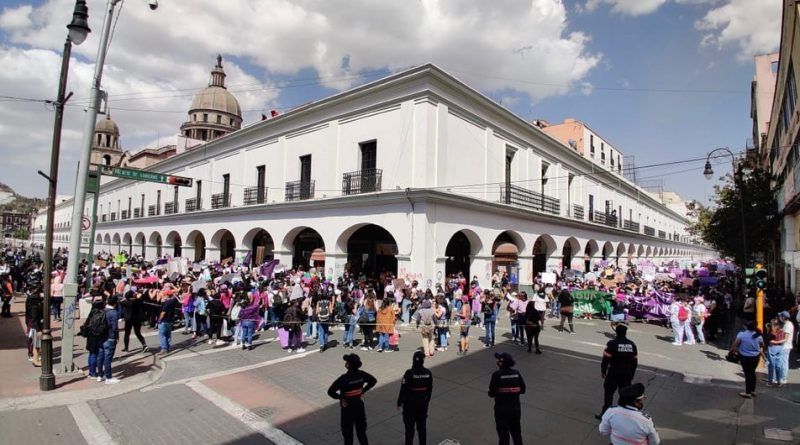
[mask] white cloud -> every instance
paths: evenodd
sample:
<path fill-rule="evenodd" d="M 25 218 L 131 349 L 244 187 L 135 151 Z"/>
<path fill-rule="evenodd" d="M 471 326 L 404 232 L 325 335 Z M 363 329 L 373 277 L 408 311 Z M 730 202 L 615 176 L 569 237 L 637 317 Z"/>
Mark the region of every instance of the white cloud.
<path fill-rule="evenodd" d="M 585 12 L 590 13 L 596 10 L 603 4 L 610 5 L 612 12 L 622 15 L 637 16 L 649 14 L 654 12 L 670 0 L 587 0 L 585 4 L 577 6 L 576 10 L 581 13 Z M 693 4 L 695 5 L 716 3 L 720 0 L 671 0 L 676 3 L 681 4 Z"/>
<path fill-rule="evenodd" d="M 756 55 L 774 51 L 778 48 L 780 37 L 781 8 L 778 2 L 763 0 L 731 0 L 726 4 L 710 10 L 704 17 L 695 24 L 696 28 L 706 32 L 700 44 L 706 46 L 716 46 L 721 49 L 730 45 L 735 45 L 739 47 L 738 56 L 740 60 L 745 61 Z"/>
<path fill-rule="evenodd" d="M 127 148 L 138 148 L 158 135 L 175 134 L 185 117 L 193 91 L 178 91 L 206 86 L 215 54 L 224 54 L 228 85 L 245 109 L 273 108 L 278 90 L 260 89 L 262 72 L 292 76 L 305 68 L 338 81 L 324 85 L 340 89 L 352 87 L 358 73 L 379 69 L 396 70 L 432 62 L 486 92 L 511 91 L 528 95 L 533 100 L 569 92 L 569 88 L 549 85 L 581 86 L 581 82 L 602 58 L 586 50 L 587 36 L 579 32 L 566 33 L 567 15 L 561 0 L 497 0 L 490 2 L 464 2 L 453 0 L 386 1 L 344 0 L 335 2 L 310 0 L 197 0 L 161 2 L 159 9 L 152 13 L 143 2 L 125 2 L 109 52 L 102 85 L 110 94 L 113 115 L 122 132 L 122 144 Z M 39 8 L 26 5 L 2 11 L 0 28 L 8 38 L 0 48 L 2 66 L 14 68 L 0 74 L 0 94 L 48 98 L 55 95 L 60 53 L 75 0 L 46 0 Z M 46 165 L 53 114 L 39 104 L 16 104 L 0 107 L 0 149 L 12 159 L 25 159 L 29 153 L 42 154 L 27 174 Z M 106 0 L 88 0 L 92 32 L 83 45 L 74 48 L 70 82 L 75 104 L 86 98 Z M 82 124 L 81 108 L 69 107 L 65 122 L 63 171 L 73 171 Z M 245 124 L 259 118 L 259 110 L 245 115 Z M 131 112 L 124 109 L 148 109 L 172 112 Z M 2 118 L 12 114 L 16 116 L 8 122 Z M 506 79 L 525 79 L 529 84 Z"/>

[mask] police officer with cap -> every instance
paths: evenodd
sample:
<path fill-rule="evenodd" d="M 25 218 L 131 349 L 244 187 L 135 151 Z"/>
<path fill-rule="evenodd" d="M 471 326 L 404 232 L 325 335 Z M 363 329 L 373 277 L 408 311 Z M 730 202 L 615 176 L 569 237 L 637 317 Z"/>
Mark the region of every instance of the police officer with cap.
<path fill-rule="evenodd" d="M 429 402 L 432 394 L 433 377 L 431 371 L 424 367 L 425 354 L 421 351 L 416 351 L 413 355 L 412 368 L 405 371 L 403 376 L 397 403 L 398 410 L 402 407 L 403 419 L 405 427 L 405 445 L 412 445 L 416 426 L 420 445 L 426 444 L 426 422 Z"/>
<path fill-rule="evenodd" d="M 343 356 L 347 372 L 333 382 L 327 392 L 330 397 L 340 401 L 341 413 L 341 429 L 345 445 L 353 445 L 353 427 L 355 426 L 356 434 L 361 445 L 368 445 L 368 440 L 366 434 L 366 421 L 365 408 L 362 398 L 363 394 L 375 386 L 378 381 L 370 374 L 360 370 L 362 364 L 360 358 L 357 354 L 347 354 Z"/>
<path fill-rule="evenodd" d="M 601 364 L 601 374 L 604 381 L 604 402 L 601 413 L 594 416 L 599 420 L 608 408 L 612 405 L 614 394 L 618 389 L 631 385 L 638 363 L 638 354 L 636 344 L 627 338 L 627 326 L 623 325 L 617 325 L 615 330 L 616 332 L 616 338 L 608 342 L 606 348 L 603 353 L 603 358 Z"/>
<path fill-rule="evenodd" d="M 656 445 L 660 444 L 660 438 L 650 417 L 642 412 L 645 388 L 643 384 L 639 383 L 620 389 L 620 395 L 619 406 L 608 409 L 603 415 L 599 428 L 599 433 L 609 437 L 612 445 L 620 445 L 639 444 Z"/>
<path fill-rule="evenodd" d="M 509 435 L 514 445 L 522 445 L 520 418 L 521 420 L 521 411 L 519 396 L 525 393 L 526 389 L 524 380 L 519 371 L 513 369 L 515 362 L 510 354 L 503 352 L 494 354 L 497 361 L 498 370 L 493 373 L 490 382 L 488 396 L 495 399 L 494 413 L 497 431 L 500 445 L 510 444 Z"/>

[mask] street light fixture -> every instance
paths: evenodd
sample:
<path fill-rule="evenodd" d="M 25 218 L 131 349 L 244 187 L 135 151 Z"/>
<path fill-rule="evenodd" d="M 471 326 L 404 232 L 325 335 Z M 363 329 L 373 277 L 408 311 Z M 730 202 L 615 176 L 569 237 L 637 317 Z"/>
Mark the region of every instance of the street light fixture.
<path fill-rule="evenodd" d="M 55 111 L 54 125 L 49 176 L 39 171 L 39 174 L 48 180 L 48 193 L 47 220 L 44 261 L 43 289 L 44 293 L 43 310 L 43 325 L 41 342 L 42 370 L 39 382 L 41 391 L 47 391 L 55 389 L 55 377 L 53 373 L 53 354 L 52 335 L 50 323 L 50 315 L 52 251 L 54 224 L 54 215 L 58 175 L 58 168 L 64 105 L 73 93 L 65 94 L 72 44 L 80 45 L 91 31 L 88 25 L 88 8 L 85 0 L 76 0 L 72 21 L 67 27 L 69 31 L 64 46 L 58 91 L 56 100 L 53 104 Z"/>
<path fill-rule="evenodd" d="M 712 179 L 714 173 L 710 162 L 707 159 L 705 166 L 703 174 L 706 179 L 708 180 Z"/>

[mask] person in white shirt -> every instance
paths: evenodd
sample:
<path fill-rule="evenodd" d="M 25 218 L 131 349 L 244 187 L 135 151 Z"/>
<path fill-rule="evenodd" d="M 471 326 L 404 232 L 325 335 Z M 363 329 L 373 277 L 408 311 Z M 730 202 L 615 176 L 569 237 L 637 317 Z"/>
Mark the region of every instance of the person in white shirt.
<path fill-rule="evenodd" d="M 703 300 L 704 299 L 697 299 L 692 309 L 692 319 L 691 323 L 695 328 L 697 332 L 697 341 L 701 344 L 705 343 L 704 327 L 705 319 L 707 318 L 708 312 Z"/>
<path fill-rule="evenodd" d="M 643 384 L 637 383 L 621 389 L 620 390 L 619 406 L 610 408 L 603 414 L 599 428 L 599 432 L 610 439 L 611 445 L 628 445 L 632 444 L 651 445 L 656 445 L 660 444 L 660 438 L 650 417 L 642 412 L 645 388 Z"/>
<path fill-rule="evenodd" d="M 678 317 L 681 305 L 678 297 L 675 297 L 669 308 L 670 317 L 670 321 L 673 332 L 674 338 L 672 344 L 678 346 L 683 345 L 684 325 L 680 322 Z"/>
<path fill-rule="evenodd" d="M 780 321 L 787 340 L 783 344 L 783 350 L 781 355 L 781 359 L 783 362 L 783 366 L 785 371 L 784 376 L 788 376 L 789 366 L 789 358 L 792 347 L 792 340 L 794 337 L 794 326 L 790 319 L 790 315 L 788 311 L 782 311 L 777 315 Z M 787 381 L 785 380 L 777 383 L 786 385 Z"/>
<path fill-rule="evenodd" d="M 547 308 L 548 299 L 546 296 L 546 291 L 541 291 L 537 292 L 534 292 L 532 299 L 534 305 L 534 309 L 541 314 L 541 324 L 542 330 L 544 327 L 545 315 Z"/>

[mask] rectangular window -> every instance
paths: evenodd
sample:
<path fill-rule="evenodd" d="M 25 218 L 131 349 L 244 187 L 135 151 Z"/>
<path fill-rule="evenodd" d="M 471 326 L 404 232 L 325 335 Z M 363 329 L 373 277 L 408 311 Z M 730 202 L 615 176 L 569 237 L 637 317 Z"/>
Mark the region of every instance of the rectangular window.
<path fill-rule="evenodd" d="M 209 114 L 205 113 L 203 115 L 203 122 L 208 122 L 208 115 Z"/>
<path fill-rule="evenodd" d="M 132 206 L 132 198 L 130 197 L 129 196 L 128 201 L 127 212 L 130 218 Z"/>
<path fill-rule="evenodd" d="M 230 192 L 230 174 L 224 174 L 223 177 L 223 192 L 225 199 L 227 201 L 227 197 Z"/>
<path fill-rule="evenodd" d="M 217 124 L 221 124 L 222 122 L 222 116 L 218 115 L 216 117 L 216 122 Z"/>
<path fill-rule="evenodd" d="M 200 203 L 202 195 L 202 182 L 203 181 L 200 180 L 196 181 L 196 194 L 195 198 L 197 202 L 196 203 L 196 208 L 200 208 Z"/>
<path fill-rule="evenodd" d="M 593 158 L 595 154 L 594 136 L 592 135 L 590 135 L 590 153 Z"/>
<path fill-rule="evenodd" d="M 140 216 L 143 216 L 145 211 L 145 194 L 141 194 L 141 198 L 140 205 L 141 203 L 140 210 Z"/>
<path fill-rule="evenodd" d="M 312 159 L 310 154 L 306 155 L 300 157 L 300 179 L 302 183 L 310 183 L 311 179 L 311 168 L 312 164 L 311 163 Z"/>
<path fill-rule="evenodd" d="M 588 197 L 588 209 L 589 221 L 594 221 L 594 196 L 590 194 Z"/>
<path fill-rule="evenodd" d="M 548 172 L 550 165 L 546 162 L 542 162 L 541 173 L 541 192 L 545 194 L 545 187 L 547 186 L 548 180 Z"/>
<path fill-rule="evenodd" d="M 157 191 L 156 210 L 156 215 L 158 215 L 160 214 L 161 204 L 161 191 L 159 190 Z"/>
<path fill-rule="evenodd" d="M 175 186 L 174 188 L 173 197 L 173 212 L 177 212 L 178 201 L 179 197 L 179 186 Z"/>
<path fill-rule="evenodd" d="M 601 147 L 601 163 L 605 163 L 605 155 L 604 144 L 602 141 L 600 145 Z"/>
<path fill-rule="evenodd" d="M 377 165 L 377 152 L 377 141 L 370 141 L 372 142 L 360 143 L 361 159 L 361 170 L 372 170 L 376 169 Z"/>
<path fill-rule="evenodd" d="M 258 189 L 263 189 L 265 185 L 265 165 L 262 165 L 257 167 L 257 185 Z"/>

